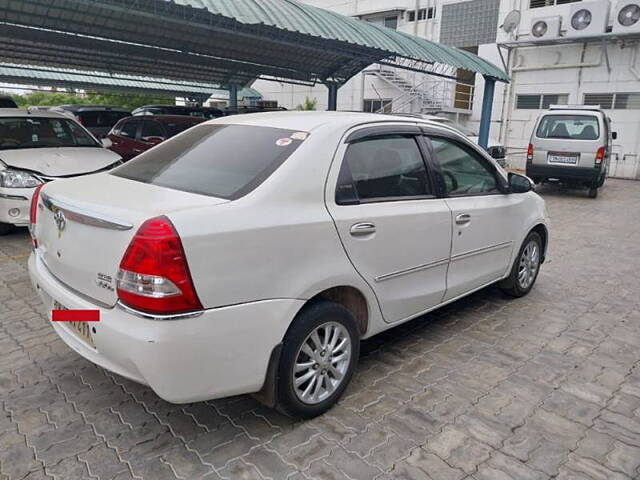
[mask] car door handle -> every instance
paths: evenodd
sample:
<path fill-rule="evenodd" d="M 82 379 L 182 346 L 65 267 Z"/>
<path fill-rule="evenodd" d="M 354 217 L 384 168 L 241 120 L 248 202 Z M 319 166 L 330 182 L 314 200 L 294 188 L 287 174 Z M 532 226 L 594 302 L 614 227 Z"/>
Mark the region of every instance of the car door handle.
<path fill-rule="evenodd" d="M 376 229 L 375 225 L 372 223 L 365 222 L 361 223 L 358 223 L 351 226 L 350 231 L 351 236 L 362 236 L 369 235 L 375 233 Z"/>
<path fill-rule="evenodd" d="M 455 221 L 457 225 L 464 225 L 470 223 L 471 219 L 471 215 L 469 214 L 459 214 L 458 216 L 457 214 Z"/>

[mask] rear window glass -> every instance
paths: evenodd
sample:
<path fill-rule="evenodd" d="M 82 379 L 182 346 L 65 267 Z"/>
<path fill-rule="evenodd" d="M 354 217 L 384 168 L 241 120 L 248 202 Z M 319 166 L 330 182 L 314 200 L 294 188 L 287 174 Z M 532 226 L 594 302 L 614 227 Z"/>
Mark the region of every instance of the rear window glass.
<path fill-rule="evenodd" d="M 110 128 L 116 124 L 121 119 L 130 115 L 129 113 L 116 111 L 92 111 L 88 112 L 82 112 L 78 114 L 79 117 L 84 126 L 89 128 L 96 127 L 101 127 Z"/>
<path fill-rule="evenodd" d="M 598 118 L 594 116 L 584 115 L 545 115 L 541 121 L 538 127 L 536 135 L 539 138 L 556 139 L 589 140 L 597 140 L 600 135 L 600 130 Z"/>
<path fill-rule="evenodd" d="M 133 180 L 183 191 L 229 199 L 236 199 L 252 191 L 274 172 L 300 145 L 308 133 L 274 128 L 240 125 L 199 125 L 157 146 L 124 165 L 110 172 L 114 175 Z"/>

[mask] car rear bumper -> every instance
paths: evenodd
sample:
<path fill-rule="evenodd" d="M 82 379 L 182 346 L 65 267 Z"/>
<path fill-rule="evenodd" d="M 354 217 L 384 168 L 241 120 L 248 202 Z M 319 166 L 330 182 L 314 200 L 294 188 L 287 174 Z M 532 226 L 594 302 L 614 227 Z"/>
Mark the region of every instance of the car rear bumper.
<path fill-rule="evenodd" d="M 581 181 L 588 182 L 597 180 L 601 174 L 601 170 L 598 168 L 590 168 L 570 166 L 540 165 L 532 164 L 527 164 L 526 169 L 526 175 L 531 178 L 554 178 L 562 181 L 563 180 Z"/>
<path fill-rule="evenodd" d="M 69 347 L 90 361 L 119 375 L 149 386 L 162 398 L 173 403 L 186 403 L 247 393 L 257 392 L 263 385 L 270 356 L 273 349 L 282 339 L 291 321 L 304 302 L 292 299 L 267 300 L 203 311 L 200 315 L 176 320 L 153 320 L 135 315 L 118 306 L 111 308 L 98 307 L 54 278 L 34 251 L 29 260 L 29 270 L 32 283 L 50 312 L 54 299 L 67 308 L 75 310 L 94 309 L 100 310 L 100 322 L 92 323 L 95 349 L 79 337 L 65 323 L 51 322 L 55 331 Z"/>

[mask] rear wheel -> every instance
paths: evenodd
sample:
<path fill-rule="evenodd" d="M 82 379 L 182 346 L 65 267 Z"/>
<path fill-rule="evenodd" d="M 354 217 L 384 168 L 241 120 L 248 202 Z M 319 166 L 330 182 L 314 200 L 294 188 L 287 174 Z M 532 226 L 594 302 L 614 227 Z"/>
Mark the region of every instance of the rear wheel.
<path fill-rule="evenodd" d="M 537 232 L 530 232 L 522 245 L 508 278 L 503 281 L 500 286 L 503 292 L 514 297 L 521 297 L 529 293 L 536 281 L 539 271 L 542 252 L 542 240 L 540 236 Z"/>
<path fill-rule="evenodd" d="M 0 223 L 0 236 L 6 235 L 11 231 L 12 227 L 12 224 Z"/>
<path fill-rule="evenodd" d="M 325 412 L 334 405 L 341 396 L 350 381 L 357 363 L 359 354 L 359 336 L 356 322 L 352 314 L 341 305 L 327 301 L 318 301 L 307 306 L 299 313 L 285 338 L 280 362 L 278 380 L 278 408 L 292 417 L 312 418 Z"/>

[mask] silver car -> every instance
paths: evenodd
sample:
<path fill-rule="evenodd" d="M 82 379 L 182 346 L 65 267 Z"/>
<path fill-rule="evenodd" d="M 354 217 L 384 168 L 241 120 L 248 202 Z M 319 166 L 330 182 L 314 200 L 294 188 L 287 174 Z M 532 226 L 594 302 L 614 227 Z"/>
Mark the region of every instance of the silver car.
<path fill-rule="evenodd" d="M 611 131 L 611 119 L 597 106 L 570 107 L 566 106 L 552 106 L 549 110 L 542 113 L 537 120 L 533 131 L 527 153 L 526 173 L 536 184 L 550 181 L 558 181 L 569 186 L 588 188 L 590 198 L 597 197 L 598 189 L 604 184 L 609 165 L 612 142 L 618 135 Z"/>

